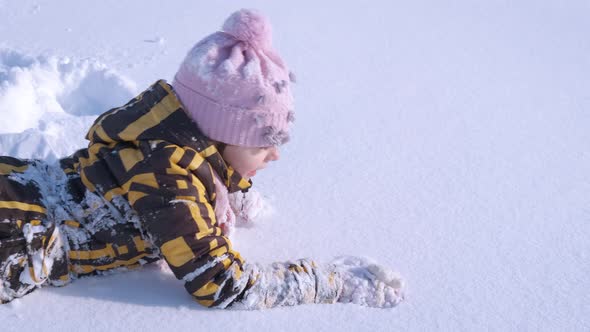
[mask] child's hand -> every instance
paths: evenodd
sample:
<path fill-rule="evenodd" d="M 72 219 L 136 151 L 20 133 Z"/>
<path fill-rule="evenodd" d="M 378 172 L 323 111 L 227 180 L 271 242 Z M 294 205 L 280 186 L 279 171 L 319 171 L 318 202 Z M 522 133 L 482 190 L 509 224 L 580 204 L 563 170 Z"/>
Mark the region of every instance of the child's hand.
<path fill-rule="evenodd" d="M 270 212 L 270 207 L 259 192 L 254 190 L 249 190 L 248 193 L 237 192 L 229 195 L 229 203 L 236 216 L 236 224 L 239 226 L 247 226 L 253 222 L 261 219 Z"/>
<path fill-rule="evenodd" d="M 364 258 L 349 256 L 343 256 L 335 259 L 332 263 L 335 267 L 335 271 L 339 273 L 343 281 L 343 287 L 342 292 L 337 301 L 343 303 L 353 303 L 372 307 L 387 308 L 392 307 L 400 303 L 405 298 L 402 292 L 403 282 L 399 274 L 387 268 L 377 264 L 368 259 Z"/>

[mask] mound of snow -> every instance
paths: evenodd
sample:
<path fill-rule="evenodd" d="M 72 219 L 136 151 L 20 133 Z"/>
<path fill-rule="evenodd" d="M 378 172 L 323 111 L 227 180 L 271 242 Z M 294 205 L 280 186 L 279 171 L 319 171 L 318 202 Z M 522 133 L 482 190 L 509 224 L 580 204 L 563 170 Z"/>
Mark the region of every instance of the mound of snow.
<path fill-rule="evenodd" d="M 98 61 L 89 59 L 77 60 L 65 57 L 47 56 L 32 56 L 8 49 L 0 49 L 0 114 L 4 120 L 0 122 L 0 154 L 29 158 L 55 159 L 68 154 L 85 145 L 84 137 L 87 130 L 98 115 L 113 107 L 123 104 L 135 95 L 137 91 L 135 84 Z"/>

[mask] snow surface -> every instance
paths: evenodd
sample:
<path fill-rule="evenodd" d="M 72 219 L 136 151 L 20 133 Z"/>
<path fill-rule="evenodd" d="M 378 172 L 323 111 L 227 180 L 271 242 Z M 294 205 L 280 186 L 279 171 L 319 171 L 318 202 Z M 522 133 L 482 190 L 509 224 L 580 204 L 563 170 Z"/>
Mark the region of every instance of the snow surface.
<path fill-rule="evenodd" d="M 263 263 L 310 256 L 325 261 L 342 254 L 369 256 L 403 274 L 407 284 L 406 301 L 393 309 L 371 309 L 350 305 L 312 305 L 253 312 L 209 310 L 197 306 L 176 279 L 156 264 L 141 270 L 79 280 L 63 288 L 46 287 L 0 308 L 1 331 L 80 330 L 120 330 L 396 331 L 590 331 L 590 77 L 589 1 L 425 1 L 294 1 L 227 1 L 207 4 L 185 1 L 58 1 L 0 1 L 0 154 L 54 159 L 85 145 L 84 133 L 97 114 L 122 103 L 159 78 L 171 79 L 184 56 L 197 40 L 217 29 L 231 12 L 242 7 L 258 8 L 268 16 L 274 27 L 274 45 L 299 78 L 295 90 L 297 120 L 292 142 L 283 149 L 281 159 L 255 178 L 255 188 L 272 197 L 276 212 L 269 221 L 236 232 L 236 247 L 246 259 Z"/>

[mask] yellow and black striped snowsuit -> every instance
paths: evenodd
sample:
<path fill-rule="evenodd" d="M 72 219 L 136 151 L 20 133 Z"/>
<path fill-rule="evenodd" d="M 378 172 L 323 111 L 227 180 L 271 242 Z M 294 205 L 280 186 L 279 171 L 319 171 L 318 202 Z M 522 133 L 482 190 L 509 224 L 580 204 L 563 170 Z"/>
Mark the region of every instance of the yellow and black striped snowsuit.
<path fill-rule="evenodd" d="M 216 202 L 216 185 L 224 185 L 230 193 L 247 190 L 252 185 L 226 164 L 215 145 L 202 134 L 198 127 L 188 116 L 170 86 L 163 81 L 159 81 L 122 107 L 113 109 L 100 116 L 88 132 L 89 146 L 60 161 L 59 165 L 49 165 L 37 160 L 21 160 L 9 157 L 0 157 L 0 300 L 6 302 L 25 294 L 44 284 L 62 285 L 79 276 L 120 268 L 130 268 L 164 258 L 177 278 L 184 281 L 186 290 L 200 303 L 206 306 L 252 309 L 308 303 L 334 303 L 342 290 L 342 280 L 332 265 L 324 266 L 307 259 L 262 265 L 244 262 L 240 255 L 235 251 L 217 223 L 214 210 Z M 215 171 L 224 183 L 216 183 Z"/>
<path fill-rule="evenodd" d="M 56 260 L 46 277 L 53 284 L 67 283 L 70 278 L 122 267 L 133 267 L 164 257 L 177 278 L 184 280 L 186 289 L 203 305 L 214 306 L 239 297 L 236 291 L 244 292 L 248 287 L 235 287 L 234 283 L 241 277 L 243 261 L 215 222 L 215 171 L 224 180 L 229 192 L 245 191 L 252 185 L 226 164 L 216 148 L 189 118 L 169 85 L 163 81 L 159 81 L 122 107 L 113 109 L 100 116 L 88 132 L 89 146 L 62 160 L 57 171 L 39 161 L 0 157 L 0 264 L 0 280 L 5 291 L 11 290 L 14 298 L 33 290 L 34 286 L 21 285 L 23 272 L 37 278 L 30 252 L 40 251 L 48 258 L 49 243 L 57 226 L 67 239 L 67 255 L 55 256 Z M 61 170 L 65 188 L 61 193 L 55 188 L 44 190 L 40 182 Z M 28 241 L 24 230 L 32 226 L 41 227 Z M 44 196 L 46 190 L 53 190 L 59 201 Z M 38 181 L 30 172 L 39 173 Z M 3 302 L 11 300 L 9 295 Z"/>

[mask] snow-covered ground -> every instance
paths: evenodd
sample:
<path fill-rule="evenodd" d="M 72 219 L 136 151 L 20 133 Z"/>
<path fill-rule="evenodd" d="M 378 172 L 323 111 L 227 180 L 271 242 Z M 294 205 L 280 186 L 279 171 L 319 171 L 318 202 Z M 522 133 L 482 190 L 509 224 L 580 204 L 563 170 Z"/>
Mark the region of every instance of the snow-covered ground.
<path fill-rule="evenodd" d="M 197 306 L 176 279 L 156 265 L 138 271 L 79 280 L 64 288 L 44 288 L 0 308 L 1 331 L 80 330 L 142 330 L 339 331 L 590 331 L 590 53 L 590 3 L 586 1 L 378 1 L 230 1 L 205 3 L 193 1 L 0 1 L 0 154 L 55 159 L 85 145 L 84 134 L 96 115 L 122 103 L 159 78 L 171 79 L 184 55 L 197 40 L 218 28 L 229 14 L 242 6 L 260 9 L 274 25 L 274 45 L 297 75 L 297 121 L 292 142 L 283 149 L 281 159 L 255 178 L 255 187 L 270 197 L 275 212 L 271 219 L 236 233 L 236 247 L 246 259 L 265 263 L 305 257 L 327 260 L 340 254 L 367 255 L 403 273 L 407 282 L 407 300 L 392 310 L 371 309 L 350 305 L 313 305 L 254 312 L 208 310 Z"/>

